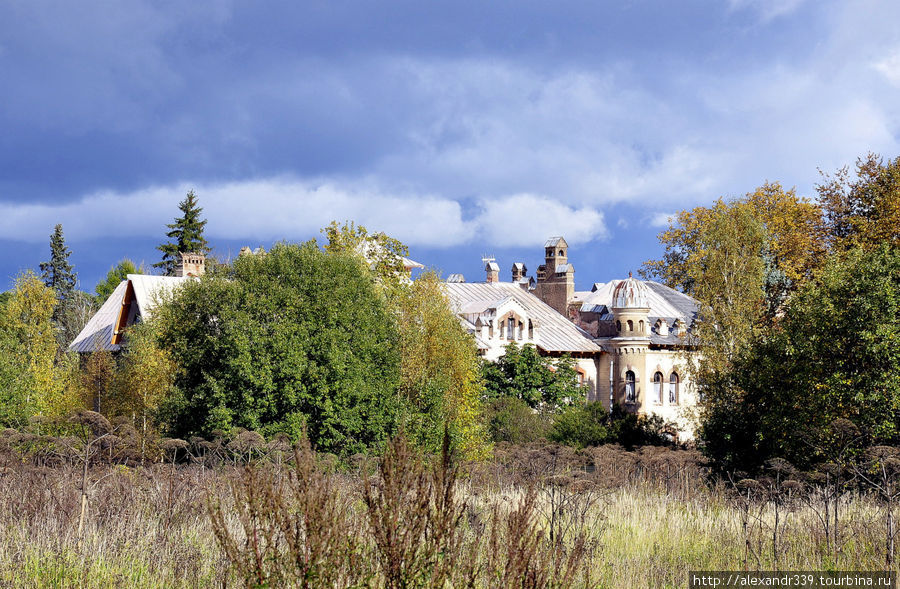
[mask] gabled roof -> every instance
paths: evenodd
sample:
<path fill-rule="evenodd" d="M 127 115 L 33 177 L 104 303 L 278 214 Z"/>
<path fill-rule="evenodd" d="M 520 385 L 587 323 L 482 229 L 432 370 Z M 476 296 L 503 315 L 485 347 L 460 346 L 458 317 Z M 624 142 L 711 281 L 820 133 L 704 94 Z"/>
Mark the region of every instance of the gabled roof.
<path fill-rule="evenodd" d="M 160 299 L 166 297 L 179 285 L 193 278 L 185 277 L 174 277 L 130 274 L 117 287 L 97 312 L 88 322 L 68 348 L 71 351 L 86 353 L 98 351 L 119 351 L 120 345 L 113 342 L 117 324 L 123 325 L 131 317 L 140 317 L 144 320 L 148 320 Z M 127 308 L 129 301 L 126 295 L 133 292 L 134 303 L 138 306 L 133 312 Z"/>
<path fill-rule="evenodd" d="M 550 247 L 555 247 L 560 244 L 565 246 L 569 246 L 568 245 L 564 238 L 560 236 L 555 236 L 557 237 L 552 237 L 547 240 L 544 245 L 545 248 Z"/>
<path fill-rule="evenodd" d="M 456 313 L 474 313 L 487 309 L 489 305 L 502 305 L 505 299 L 511 299 L 524 310 L 528 317 L 538 325 L 535 335 L 535 343 L 538 348 L 551 353 L 602 352 L 601 348 L 590 339 L 590 335 L 578 327 L 541 300 L 515 283 L 507 282 L 494 283 L 444 283 L 444 289 Z"/>

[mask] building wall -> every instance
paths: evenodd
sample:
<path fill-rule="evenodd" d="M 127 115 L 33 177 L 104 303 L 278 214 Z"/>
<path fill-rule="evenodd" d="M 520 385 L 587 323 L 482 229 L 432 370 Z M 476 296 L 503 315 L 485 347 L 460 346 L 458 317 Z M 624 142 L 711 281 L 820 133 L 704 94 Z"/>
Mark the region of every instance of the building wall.
<path fill-rule="evenodd" d="M 609 394 L 609 382 L 610 364 L 612 364 L 614 402 L 635 413 L 649 415 L 657 415 L 667 421 L 675 423 L 680 431 L 680 440 L 693 440 L 695 426 L 692 420 L 692 410 L 696 407 L 697 397 L 684 366 L 684 360 L 679 352 L 672 350 L 653 350 L 635 345 L 623 345 L 609 354 L 604 354 L 599 363 L 598 370 L 598 396 L 605 408 L 610 409 Z M 626 373 L 629 369 L 635 373 L 635 403 L 625 402 Z M 674 404 L 669 401 L 669 389 L 670 375 L 674 372 L 679 376 L 676 391 L 677 400 Z M 653 379 L 655 372 L 659 372 L 663 375 L 662 386 L 662 403 L 657 402 Z"/>

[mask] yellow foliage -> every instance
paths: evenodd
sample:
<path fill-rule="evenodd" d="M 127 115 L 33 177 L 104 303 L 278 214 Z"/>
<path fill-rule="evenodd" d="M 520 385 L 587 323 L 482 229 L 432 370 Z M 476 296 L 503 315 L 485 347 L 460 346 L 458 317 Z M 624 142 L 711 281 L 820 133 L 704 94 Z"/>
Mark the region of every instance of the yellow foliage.
<path fill-rule="evenodd" d="M 72 359 L 63 358 L 60 363 L 56 362 L 57 344 L 51 319 L 56 299 L 54 291 L 44 285 L 40 279 L 29 271 L 17 277 L 12 297 L 8 300 L 0 321 L 6 344 L 6 360 L 18 373 L 17 400 L 21 405 L 15 412 L 26 418 L 32 415 L 56 416 L 65 414 L 78 404 L 68 394 L 68 378 L 72 371 Z"/>
<path fill-rule="evenodd" d="M 487 451 L 486 436 L 480 423 L 480 401 L 482 386 L 480 377 L 477 353 L 473 339 L 462 327 L 451 309 L 438 276 L 433 272 L 427 272 L 403 289 L 400 296 L 401 372 L 401 393 L 419 407 L 428 402 L 423 395 L 436 389 L 442 391 L 444 411 L 458 442 L 458 447 L 466 458 L 482 457 Z"/>

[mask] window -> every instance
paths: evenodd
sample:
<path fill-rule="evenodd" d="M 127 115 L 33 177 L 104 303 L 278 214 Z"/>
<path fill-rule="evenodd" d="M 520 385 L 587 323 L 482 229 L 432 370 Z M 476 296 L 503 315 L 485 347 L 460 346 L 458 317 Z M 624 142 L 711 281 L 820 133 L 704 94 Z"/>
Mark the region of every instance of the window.
<path fill-rule="evenodd" d="M 625 403 L 633 403 L 636 401 L 635 380 L 635 373 L 630 370 L 626 372 L 625 379 Z"/>
<path fill-rule="evenodd" d="M 643 320 L 642 319 L 639 323 L 639 332 L 642 334 L 644 334 L 645 325 Z"/>
<path fill-rule="evenodd" d="M 674 371 L 670 376 L 669 383 L 669 404 L 678 404 L 678 387 L 679 377 Z"/>
<path fill-rule="evenodd" d="M 621 323 L 620 321 L 616 321 L 616 326 L 617 332 L 621 332 Z"/>
<path fill-rule="evenodd" d="M 534 337 L 534 327 L 532 322 L 529 318 L 528 323 L 528 339 L 533 341 Z"/>
<path fill-rule="evenodd" d="M 656 372 L 653 377 L 653 399 L 656 404 L 662 404 L 663 400 L 663 376 L 661 372 Z"/>
<path fill-rule="evenodd" d="M 633 332 L 634 329 L 633 322 L 632 320 L 628 320 L 627 323 L 627 327 L 629 332 Z"/>
<path fill-rule="evenodd" d="M 515 340 L 515 320 L 513 317 L 509 317 L 507 321 L 507 335 L 509 340 Z"/>

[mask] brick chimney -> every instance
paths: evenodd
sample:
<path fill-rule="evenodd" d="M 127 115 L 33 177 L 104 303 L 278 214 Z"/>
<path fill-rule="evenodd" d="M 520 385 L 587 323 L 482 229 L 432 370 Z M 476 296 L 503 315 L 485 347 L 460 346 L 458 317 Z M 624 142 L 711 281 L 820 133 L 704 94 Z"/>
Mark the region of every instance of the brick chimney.
<path fill-rule="evenodd" d="M 512 269 L 512 282 L 517 283 L 525 277 L 527 272 L 527 268 L 524 263 L 518 262 L 513 264 Z"/>
<path fill-rule="evenodd" d="M 494 283 L 499 282 L 499 271 L 500 273 L 499 265 L 494 261 L 488 261 L 485 266 L 486 276 L 486 283 Z"/>
<path fill-rule="evenodd" d="M 181 254 L 180 259 L 176 266 L 175 272 L 175 276 L 180 277 L 198 277 L 203 275 L 205 271 L 205 255 L 201 253 L 188 252 Z"/>

